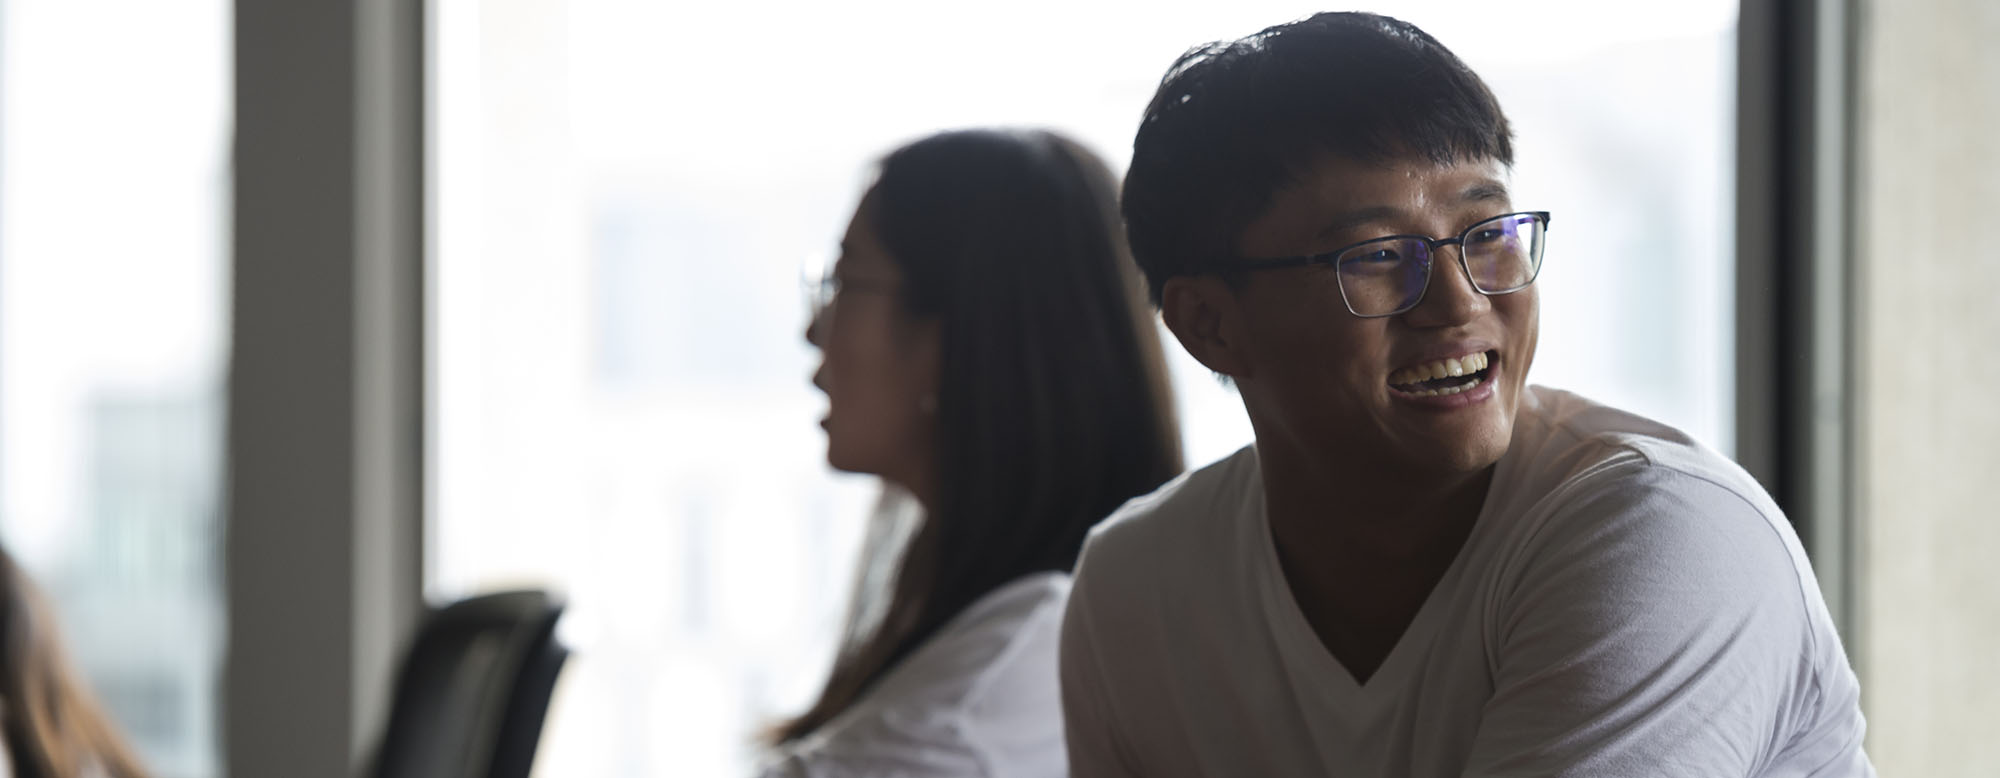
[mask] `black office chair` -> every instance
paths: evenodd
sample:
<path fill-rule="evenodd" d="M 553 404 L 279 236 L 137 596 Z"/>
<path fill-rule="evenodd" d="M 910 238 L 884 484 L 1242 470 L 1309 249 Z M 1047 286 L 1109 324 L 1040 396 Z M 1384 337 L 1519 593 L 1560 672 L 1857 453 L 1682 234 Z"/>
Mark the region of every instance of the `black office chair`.
<path fill-rule="evenodd" d="M 568 652 L 553 636 L 563 606 L 543 591 L 511 591 L 472 597 L 433 611 L 419 630 L 399 672 L 390 718 L 369 773 L 373 778 L 528 778 L 553 687 Z"/>

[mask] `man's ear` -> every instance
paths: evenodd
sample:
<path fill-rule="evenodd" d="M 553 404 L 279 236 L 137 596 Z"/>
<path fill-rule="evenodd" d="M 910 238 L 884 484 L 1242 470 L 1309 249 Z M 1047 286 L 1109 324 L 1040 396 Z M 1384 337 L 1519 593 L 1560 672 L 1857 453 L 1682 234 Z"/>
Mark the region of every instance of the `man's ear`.
<path fill-rule="evenodd" d="M 1205 276 L 1179 276 L 1166 280 L 1162 291 L 1161 308 L 1164 322 L 1190 355 L 1209 369 L 1238 380 L 1252 377 L 1251 361 L 1246 350 L 1239 298 L 1221 278 Z"/>

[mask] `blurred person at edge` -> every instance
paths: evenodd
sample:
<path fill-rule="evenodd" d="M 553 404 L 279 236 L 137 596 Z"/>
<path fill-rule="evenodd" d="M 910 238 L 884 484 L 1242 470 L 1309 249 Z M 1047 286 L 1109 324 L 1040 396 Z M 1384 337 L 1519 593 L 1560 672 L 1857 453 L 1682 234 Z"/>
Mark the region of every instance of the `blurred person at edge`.
<path fill-rule="evenodd" d="M 148 775 L 70 665 L 57 632 L 55 616 L 43 595 L 8 553 L 0 549 L 0 554 L 0 661 L 0 735 L 4 735 L 5 759 L 0 761 L 1 775 L 13 778 L 144 778 Z"/>
<path fill-rule="evenodd" d="M 1483 80 L 1435 39 L 1410 24 L 1371 14 L 1331 12 L 1188 52 L 1167 73 L 1139 128 L 1122 200 L 1131 246 L 1172 333 L 1195 358 L 1235 383 L 1254 430 L 1254 444 L 1128 505 L 1094 531 L 1077 569 L 1063 632 L 1061 670 L 1074 776 L 1870 776 L 1857 685 L 1799 542 L 1777 505 L 1740 467 L 1674 429 L 1558 390 L 1525 384 L 1538 337 L 1538 277 L 1550 215 L 1511 202 L 1512 130 Z"/>
<path fill-rule="evenodd" d="M 768 776 L 1060 776 L 1066 774 L 1057 661 L 1059 626 L 1073 565 L 1089 527 L 1130 498 L 1154 489 L 1181 471 L 1178 430 L 1158 336 L 1141 279 L 1124 244 L 1113 179 L 1101 161 L 1076 143 L 1049 132 L 970 130 L 929 136 L 889 153 L 858 204 L 806 335 L 824 355 L 813 382 L 828 395 L 827 460 L 837 470 L 877 475 L 918 513 L 906 535 L 871 531 L 842 643 L 821 696 L 806 712 L 778 727 Z M 876 515 L 876 531 L 894 520 L 886 509 Z"/>

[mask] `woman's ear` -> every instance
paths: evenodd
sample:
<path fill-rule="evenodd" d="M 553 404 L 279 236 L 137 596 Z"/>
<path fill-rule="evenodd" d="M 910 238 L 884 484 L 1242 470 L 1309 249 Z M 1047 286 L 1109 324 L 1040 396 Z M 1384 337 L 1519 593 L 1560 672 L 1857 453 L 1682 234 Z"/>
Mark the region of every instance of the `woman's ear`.
<path fill-rule="evenodd" d="M 942 321 L 933 317 L 905 317 L 902 328 L 904 334 L 906 353 L 910 357 L 913 370 L 921 387 L 920 396 L 935 397 L 942 385 L 943 345 Z"/>
<path fill-rule="evenodd" d="M 1211 276 L 1178 276 L 1167 280 L 1162 290 L 1161 309 L 1165 324 L 1192 356 L 1209 369 L 1238 380 L 1252 377 L 1251 363 L 1246 352 L 1238 298 L 1221 279 Z"/>

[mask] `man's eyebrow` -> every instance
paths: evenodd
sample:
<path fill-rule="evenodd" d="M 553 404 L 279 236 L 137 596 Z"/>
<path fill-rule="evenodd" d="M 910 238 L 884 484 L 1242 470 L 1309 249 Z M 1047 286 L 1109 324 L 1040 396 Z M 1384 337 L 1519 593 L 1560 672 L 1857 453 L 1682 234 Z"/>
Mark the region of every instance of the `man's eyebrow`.
<path fill-rule="evenodd" d="M 1460 196 L 1461 201 L 1467 202 L 1494 201 L 1506 202 L 1511 198 L 1505 185 L 1497 181 L 1489 179 L 1475 183 L 1467 188 Z"/>
<path fill-rule="evenodd" d="M 1375 205 L 1341 213 L 1328 220 L 1318 234 L 1321 239 L 1331 238 L 1365 224 L 1391 220 L 1403 212 L 1393 206 Z M 1511 197 L 1505 185 L 1496 180 L 1487 179 L 1476 182 L 1465 189 L 1460 195 L 1461 202 L 1507 202 Z"/>
<path fill-rule="evenodd" d="M 1386 221 L 1401 213 L 1399 209 L 1384 205 L 1377 205 L 1358 209 L 1341 213 L 1328 220 L 1317 236 L 1323 239 L 1333 237 L 1367 223 Z"/>

